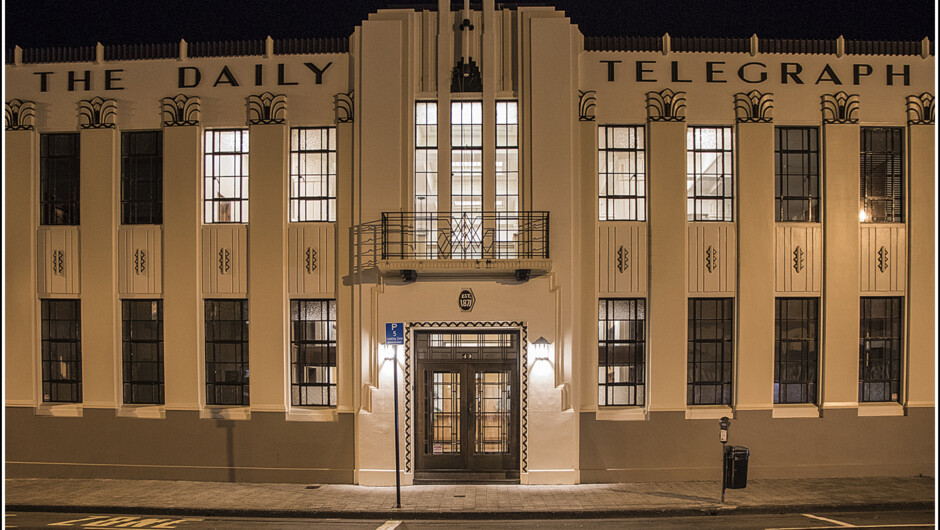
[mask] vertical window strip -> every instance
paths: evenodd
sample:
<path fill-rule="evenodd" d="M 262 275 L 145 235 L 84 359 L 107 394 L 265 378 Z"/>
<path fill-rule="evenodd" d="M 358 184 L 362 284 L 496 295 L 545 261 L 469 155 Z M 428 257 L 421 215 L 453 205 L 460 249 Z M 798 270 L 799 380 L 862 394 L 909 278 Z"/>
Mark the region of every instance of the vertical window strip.
<path fill-rule="evenodd" d="M 436 102 L 420 101 L 415 103 L 415 140 L 414 183 L 415 241 L 414 242 L 416 255 L 426 256 L 430 258 L 436 257 L 437 247 L 437 213 L 439 208 L 438 195 L 438 108 Z"/>
<path fill-rule="evenodd" d="M 689 127 L 687 134 L 687 195 L 688 199 L 687 216 L 689 221 L 733 221 L 733 148 L 731 127 Z"/>
<path fill-rule="evenodd" d="M 163 146 L 162 131 L 138 131 L 136 132 L 123 132 L 121 136 L 121 206 L 122 224 L 163 224 Z"/>
<path fill-rule="evenodd" d="M 80 225 L 80 137 L 78 133 L 62 133 L 60 134 L 40 134 L 40 225 Z"/>
<path fill-rule="evenodd" d="M 248 207 L 249 183 L 248 179 L 249 133 L 247 129 L 205 131 L 205 150 L 204 223 L 248 223 Z"/>
<path fill-rule="evenodd" d="M 903 297 L 863 297 L 860 306 L 859 398 L 859 402 L 900 402 L 900 397 L 902 340 L 903 332 Z"/>
<path fill-rule="evenodd" d="M 337 398 L 336 347 L 336 300 L 291 300 L 291 403 L 295 406 L 335 406 Z"/>
<path fill-rule="evenodd" d="M 866 222 L 904 223 L 903 203 L 904 199 L 903 160 L 903 128 L 862 127 L 861 132 L 861 184 L 860 189 L 862 202 L 860 220 Z"/>
<path fill-rule="evenodd" d="M 818 127 L 775 127 L 775 221 L 780 222 L 819 222 L 819 158 Z"/>
<path fill-rule="evenodd" d="M 483 200 L 483 166 L 482 101 L 454 101 L 451 105 L 451 169 L 452 173 L 451 196 L 452 223 L 451 234 L 451 257 L 455 259 L 479 258 L 482 254 L 483 228 L 482 224 Z"/>
<path fill-rule="evenodd" d="M 249 405 L 248 300 L 236 300 L 226 299 L 214 300 L 206 299 L 205 304 L 205 329 L 206 405 Z"/>
<path fill-rule="evenodd" d="M 645 327 L 645 299 L 599 299 L 598 313 L 598 406 L 643 406 L 645 402 Z"/>
<path fill-rule="evenodd" d="M 336 220 L 336 127 L 319 127 L 317 128 L 291 128 L 290 163 L 290 199 L 289 218 L 291 222 L 331 222 Z"/>
<path fill-rule="evenodd" d="M 689 300 L 688 315 L 689 322 L 688 337 L 687 398 L 688 405 L 731 405 L 732 393 L 733 323 L 733 298 L 693 298 Z"/>
<path fill-rule="evenodd" d="M 774 404 L 801 403 L 817 403 L 818 351 L 818 298 L 776 298 L 775 323 L 774 396 Z"/>
<path fill-rule="evenodd" d="M 646 201 L 645 130 L 643 126 L 602 126 L 598 128 L 599 172 L 599 221 L 646 221 Z"/>
<path fill-rule="evenodd" d="M 41 303 L 41 358 L 42 402 L 51 402 L 82 403 L 81 309 L 80 299 L 43 299 Z"/>
<path fill-rule="evenodd" d="M 164 380 L 163 300 L 122 300 L 122 343 L 124 404 L 163 404 L 165 399 Z"/>
<path fill-rule="evenodd" d="M 518 140 L 519 132 L 518 105 L 516 101 L 497 101 L 496 105 L 495 196 L 495 209 L 497 213 L 496 228 L 496 257 L 505 258 L 519 256 L 517 251 L 519 228 L 519 144 Z"/>

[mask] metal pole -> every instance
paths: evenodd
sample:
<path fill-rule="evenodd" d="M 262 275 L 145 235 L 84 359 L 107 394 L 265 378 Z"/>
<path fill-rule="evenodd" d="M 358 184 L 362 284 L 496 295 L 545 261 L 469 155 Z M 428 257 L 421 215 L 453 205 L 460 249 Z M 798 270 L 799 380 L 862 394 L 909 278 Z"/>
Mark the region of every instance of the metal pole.
<path fill-rule="evenodd" d="M 395 354 L 393 358 L 394 398 L 394 412 L 395 434 L 395 468 L 396 490 L 396 508 L 401 508 L 401 490 L 399 466 L 400 466 L 399 431 L 399 402 L 398 379 L 397 346 L 394 347 Z"/>

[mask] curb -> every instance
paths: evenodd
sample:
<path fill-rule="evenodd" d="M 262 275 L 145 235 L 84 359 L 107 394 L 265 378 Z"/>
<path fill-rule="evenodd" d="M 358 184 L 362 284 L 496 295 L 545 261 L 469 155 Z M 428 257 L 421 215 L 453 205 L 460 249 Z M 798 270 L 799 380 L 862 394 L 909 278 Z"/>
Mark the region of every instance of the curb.
<path fill-rule="evenodd" d="M 5 504 L 6 512 L 99 513 L 217 517 L 272 518 L 393 519 L 431 520 L 564 519 L 593 519 L 732 515 L 739 514 L 773 514 L 803 512 L 934 510 L 934 501 L 907 501 L 909 502 L 818 504 L 794 504 L 742 506 L 722 505 L 691 507 L 593 510 L 463 511 L 419 511 L 407 509 L 348 511 L 320 510 L 265 510 L 253 509 L 157 507 L 147 506 L 69 505 Z"/>

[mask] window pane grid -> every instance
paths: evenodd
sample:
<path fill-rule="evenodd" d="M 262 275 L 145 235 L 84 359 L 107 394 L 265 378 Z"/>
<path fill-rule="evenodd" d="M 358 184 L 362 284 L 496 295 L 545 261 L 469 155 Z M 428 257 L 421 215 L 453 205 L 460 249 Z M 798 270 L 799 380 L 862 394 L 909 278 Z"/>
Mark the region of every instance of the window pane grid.
<path fill-rule="evenodd" d="M 249 405 L 248 308 L 248 300 L 205 300 L 205 351 L 206 373 L 206 405 Z"/>
<path fill-rule="evenodd" d="M 457 225 L 452 232 L 452 258 L 457 259 L 476 258 L 482 256 L 482 232 L 483 191 L 482 187 L 483 167 L 482 101 L 456 101 L 451 103 L 451 171 L 452 175 L 451 192 L 452 211 Z"/>
<path fill-rule="evenodd" d="M 336 221 L 336 127 L 321 127 L 319 128 L 291 128 L 290 174 L 290 209 L 289 214 L 291 222 Z"/>
<path fill-rule="evenodd" d="M 82 403 L 81 313 L 80 300 L 47 299 L 41 301 L 41 368 L 43 402 L 65 402 Z"/>
<path fill-rule="evenodd" d="M 515 253 L 518 242 L 519 222 L 515 215 L 500 216 L 499 213 L 514 214 L 519 211 L 519 182 L 518 105 L 516 101 L 497 101 L 496 106 L 496 131 L 495 208 L 497 213 L 496 228 L 496 242 L 498 255 L 511 255 Z"/>
<path fill-rule="evenodd" d="M 78 133 L 63 133 L 61 134 L 40 134 L 40 225 L 80 225 L 80 138 Z"/>
<path fill-rule="evenodd" d="M 162 224 L 163 166 L 163 150 L 162 131 L 122 132 L 121 151 L 121 202 L 122 224 Z"/>
<path fill-rule="evenodd" d="M 903 128 L 888 128 L 862 127 L 861 132 L 861 154 L 860 169 L 862 210 L 864 214 L 863 221 L 871 222 L 904 223 L 903 206 Z"/>
<path fill-rule="evenodd" d="M 415 102 L 415 145 L 414 180 L 414 213 L 429 213 L 433 215 L 417 216 L 415 220 L 415 247 L 419 253 L 433 255 L 437 248 L 437 237 L 436 224 L 433 220 L 438 208 L 438 108 L 436 102 Z"/>
<path fill-rule="evenodd" d="M 248 130 L 205 130 L 205 158 L 204 219 L 205 223 L 248 223 L 249 165 L 248 161 L 249 151 Z"/>
<path fill-rule="evenodd" d="M 775 213 L 777 222 L 819 222 L 819 162 L 818 129 L 813 127 L 776 127 L 775 132 Z"/>
<path fill-rule="evenodd" d="M 689 299 L 688 331 L 687 404 L 692 405 L 731 405 L 732 391 L 733 315 L 733 299 L 729 298 L 708 299 L 704 298 Z"/>
<path fill-rule="evenodd" d="M 163 404 L 165 399 L 164 386 L 163 300 L 122 300 L 122 343 L 124 404 Z"/>
<path fill-rule="evenodd" d="M 902 333 L 902 297 L 872 297 L 861 298 L 860 319 L 860 331 L 859 402 L 900 402 L 900 388 Z"/>
<path fill-rule="evenodd" d="M 293 406 L 335 406 L 337 397 L 336 348 L 336 300 L 292 300 L 290 308 L 291 312 L 291 397 Z"/>
<path fill-rule="evenodd" d="M 776 298 L 775 329 L 774 390 L 774 403 L 780 404 L 791 403 L 816 403 L 817 395 L 818 351 L 818 298 Z"/>
<path fill-rule="evenodd" d="M 645 299 L 600 299 L 598 307 L 598 406 L 644 406 L 645 399 Z"/>
<path fill-rule="evenodd" d="M 687 216 L 689 221 L 733 221 L 733 148 L 731 127 L 689 127 L 687 135 Z"/>
<path fill-rule="evenodd" d="M 604 221 L 624 220 L 629 221 L 646 221 L 645 154 L 645 130 L 643 126 L 602 126 L 598 128 L 599 136 L 599 220 Z"/>

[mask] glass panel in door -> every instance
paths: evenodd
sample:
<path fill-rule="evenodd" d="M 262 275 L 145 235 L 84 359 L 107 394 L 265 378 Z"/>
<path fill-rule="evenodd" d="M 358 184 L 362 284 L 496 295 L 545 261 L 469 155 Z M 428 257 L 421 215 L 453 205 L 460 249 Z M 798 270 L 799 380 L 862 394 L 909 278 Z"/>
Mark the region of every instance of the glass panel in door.
<path fill-rule="evenodd" d="M 435 371 L 432 373 L 431 390 L 430 431 L 428 438 L 430 453 L 435 455 L 448 454 L 459 454 L 461 450 L 461 394 L 460 373 L 448 371 L 442 372 Z"/>
<path fill-rule="evenodd" d="M 475 376 L 475 407 L 474 452 L 478 454 L 506 454 L 510 452 L 511 420 L 511 371 L 476 371 Z"/>

